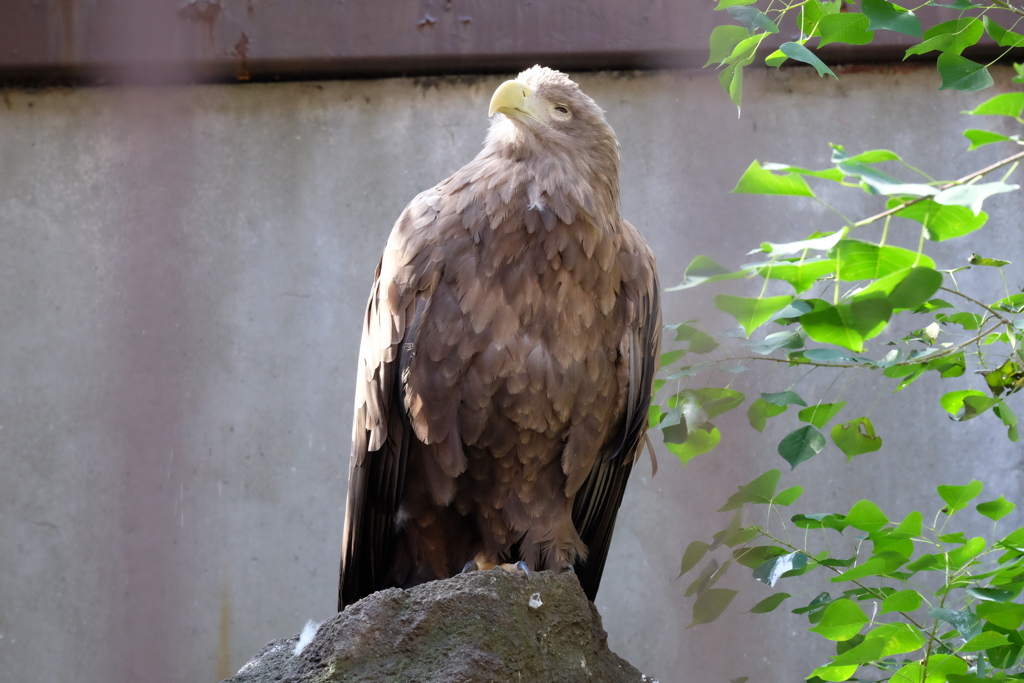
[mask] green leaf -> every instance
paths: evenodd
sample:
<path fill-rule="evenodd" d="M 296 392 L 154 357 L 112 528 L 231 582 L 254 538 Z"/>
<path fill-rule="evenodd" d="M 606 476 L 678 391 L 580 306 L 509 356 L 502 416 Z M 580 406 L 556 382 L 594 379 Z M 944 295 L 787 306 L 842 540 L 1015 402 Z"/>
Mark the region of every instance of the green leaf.
<path fill-rule="evenodd" d="M 968 261 L 971 265 L 991 267 L 1000 267 L 1011 264 L 1009 261 L 1002 260 L 983 257 L 973 252 Z"/>
<path fill-rule="evenodd" d="M 845 521 L 845 516 L 832 513 L 817 513 L 807 515 L 803 514 L 799 514 L 792 517 L 791 520 L 797 528 L 811 529 L 830 528 L 840 532 L 848 526 Z"/>
<path fill-rule="evenodd" d="M 979 314 L 964 312 L 957 313 L 948 315 L 944 314 L 938 314 L 935 319 L 943 323 L 960 325 L 965 330 L 978 330 L 984 317 Z"/>
<path fill-rule="evenodd" d="M 869 20 L 869 30 L 886 29 L 916 37 L 922 37 L 922 31 L 920 23 L 914 13 L 884 0 L 862 0 L 862 10 Z"/>
<path fill-rule="evenodd" d="M 975 509 L 981 514 L 995 521 L 1001 519 L 1010 513 L 1016 508 L 1015 504 L 1007 500 L 1001 495 L 998 499 L 978 504 Z"/>
<path fill-rule="evenodd" d="M 868 623 L 868 617 L 860 607 L 852 601 L 847 599 L 840 599 L 830 603 L 826 609 L 822 618 L 818 625 L 807 630 L 817 633 L 828 640 L 837 641 L 846 641 L 856 636 L 864 625 Z"/>
<path fill-rule="evenodd" d="M 995 588 L 975 587 L 970 587 L 965 590 L 967 594 L 981 601 L 1005 603 L 1015 597 L 1016 593 L 1013 591 Z"/>
<path fill-rule="evenodd" d="M 739 278 L 748 275 L 743 271 L 733 272 L 706 256 L 699 255 L 687 266 L 682 283 L 665 291 L 676 291 L 696 286 L 701 284 Z"/>
<path fill-rule="evenodd" d="M 703 591 L 693 605 L 693 617 L 689 627 L 712 622 L 719 617 L 731 602 L 738 592 L 734 590 L 713 588 Z"/>
<path fill-rule="evenodd" d="M 826 251 L 832 249 L 848 232 L 848 228 L 844 227 L 839 231 L 822 235 L 818 233 L 808 239 L 789 243 L 780 243 L 764 242 L 761 246 L 761 251 L 774 257 L 778 257 L 793 254 L 798 254 L 810 250 L 819 250 Z"/>
<path fill-rule="evenodd" d="M 1020 187 L 1016 185 L 1012 185 L 999 181 L 987 183 L 977 183 L 969 185 L 960 185 L 943 190 L 934 197 L 934 201 L 941 205 L 955 205 L 969 207 L 976 216 L 980 214 L 983 201 L 992 195 L 1014 191 Z"/>
<path fill-rule="evenodd" d="M 838 80 L 834 73 L 814 54 L 802 44 L 795 42 L 785 42 L 778 49 L 789 58 L 811 65 L 815 68 L 819 76 L 823 76 L 827 74 Z"/>
<path fill-rule="evenodd" d="M 973 115 L 995 115 L 1006 116 L 1019 119 L 1024 111 L 1024 92 L 1013 92 L 997 95 L 987 100 L 979 105 L 974 109 L 965 113 Z"/>
<path fill-rule="evenodd" d="M 758 161 L 754 160 L 741 177 L 733 191 L 735 193 L 742 193 L 772 195 L 788 195 L 814 197 L 814 193 L 803 178 L 799 175 L 791 172 L 782 174 L 776 174 L 763 168 Z"/>
<path fill-rule="evenodd" d="M 678 578 L 689 571 L 698 564 L 705 555 L 709 548 L 709 544 L 699 541 L 694 541 L 688 545 L 682 557 Z"/>
<path fill-rule="evenodd" d="M 932 198 L 928 198 L 900 210 L 894 215 L 913 220 L 924 225 L 928 239 L 935 241 L 942 241 L 966 235 L 978 229 L 984 225 L 988 217 L 984 212 L 976 215 L 968 208 L 961 206 L 945 206 L 935 203 Z M 901 199 L 895 198 L 887 201 L 887 208 L 891 209 L 903 203 Z"/>
<path fill-rule="evenodd" d="M 1011 630 L 1018 630 L 1024 622 L 1024 605 L 1013 603 L 984 602 L 976 605 L 976 612 L 979 617 L 999 627 Z"/>
<path fill-rule="evenodd" d="M 783 555 L 787 554 L 787 550 L 776 546 L 758 546 L 756 547 L 750 547 L 736 548 L 733 552 L 733 557 L 738 564 L 753 569 L 758 567 L 768 560 Z"/>
<path fill-rule="evenodd" d="M 707 419 L 711 419 L 723 413 L 738 407 L 744 400 L 745 396 L 741 392 L 731 389 L 712 387 L 706 387 L 695 390 L 685 390 L 676 395 L 684 401 L 691 400 L 703 411 Z"/>
<path fill-rule="evenodd" d="M 873 425 L 868 417 L 861 417 L 833 427 L 831 431 L 831 436 L 833 440 L 840 449 L 846 455 L 848 462 L 855 456 L 879 450 L 883 444 L 882 438 L 876 435 Z"/>
<path fill-rule="evenodd" d="M 942 284 L 943 275 L 930 266 L 924 265 L 911 268 L 906 268 L 882 277 L 858 292 L 852 297 L 851 302 L 874 299 L 884 296 L 889 302 L 894 312 L 917 309 L 931 298 Z"/>
<path fill-rule="evenodd" d="M 803 494 L 803 488 L 800 486 L 793 486 L 782 491 L 772 500 L 773 504 L 781 506 L 786 506 L 790 505 L 798 499 Z"/>
<path fill-rule="evenodd" d="M 917 266 L 925 266 L 934 269 L 935 263 L 931 258 L 917 252 L 889 245 L 881 247 L 872 243 L 858 240 L 842 239 L 829 254 L 839 262 L 838 271 L 841 281 L 853 281 L 879 278 Z"/>
<path fill-rule="evenodd" d="M 819 0 L 807 0 L 798 16 L 798 24 L 800 31 L 808 37 L 812 37 L 820 35 L 817 28 L 824 17 L 836 14 L 840 11 L 841 2 L 830 1 L 822 2 Z"/>
<path fill-rule="evenodd" d="M 676 413 L 676 421 L 670 425 L 664 422 L 660 425 L 663 435 L 664 443 L 668 444 L 679 445 L 686 443 L 689 436 L 689 428 L 685 421 L 681 420 L 681 410 Z M 668 414 L 671 418 L 672 413 Z"/>
<path fill-rule="evenodd" d="M 856 162 L 851 159 L 843 159 L 841 154 L 833 153 L 833 160 L 844 174 L 856 177 L 860 180 L 864 190 L 872 194 L 893 195 L 909 195 L 924 196 L 936 194 L 937 190 L 929 185 L 918 183 L 905 183 L 894 177 L 880 171 L 873 166 L 863 162 Z"/>
<path fill-rule="evenodd" d="M 725 92 L 729 95 L 731 100 L 739 111 L 742 99 L 743 73 L 743 68 L 749 63 L 745 61 L 739 62 L 734 62 L 726 66 L 721 72 L 719 76 L 720 85 Z M 750 61 L 753 61 L 753 51 L 750 57 Z"/>
<path fill-rule="evenodd" d="M 873 556 L 864 562 L 836 576 L 832 577 L 831 581 L 835 583 L 855 580 L 870 576 L 886 576 L 897 569 L 906 562 L 907 558 L 899 553 L 888 551 Z"/>
<path fill-rule="evenodd" d="M 792 404 L 798 405 L 806 407 L 807 403 L 799 395 L 792 391 L 788 391 L 773 393 L 762 393 L 760 399 L 772 405 L 783 407 Z"/>
<path fill-rule="evenodd" d="M 905 589 L 892 594 L 883 600 L 880 610 L 880 614 L 892 612 L 912 612 L 920 608 L 922 601 L 921 595 L 915 590 L 909 589 Z"/>
<path fill-rule="evenodd" d="M 889 523 L 888 519 L 878 506 L 870 500 L 861 500 L 854 504 L 854 505 L 846 516 L 845 522 L 854 528 L 871 533 L 877 531 Z"/>
<path fill-rule="evenodd" d="M 681 324 L 675 327 L 676 334 L 675 341 L 688 341 L 689 343 L 687 351 L 698 354 L 706 354 L 718 347 L 718 343 L 710 336 L 702 331 L 696 328 L 686 324 Z"/>
<path fill-rule="evenodd" d="M 683 350 L 676 350 L 673 351 L 662 353 L 660 359 L 660 367 L 663 368 L 670 365 L 683 357 L 687 352 Z"/>
<path fill-rule="evenodd" d="M 966 662 L 954 655 L 933 654 L 928 661 L 928 672 L 926 677 L 924 668 L 920 662 L 913 662 L 904 666 L 889 679 L 895 683 L 944 683 L 953 676 L 966 674 L 968 666 Z"/>
<path fill-rule="evenodd" d="M 720 74 L 719 78 L 721 87 L 727 92 L 735 105 L 739 108 L 742 97 L 743 68 L 753 62 L 758 47 L 763 38 L 768 34 L 758 33 L 743 40 L 737 44 L 732 53 L 725 61 L 726 66 Z"/>
<path fill-rule="evenodd" d="M 666 442 L 666 448 L 680 459 L 683 465 L 696 456 L 701 455 L 713 449 L 721 441 L 721 435 L 718 429 L 714 427 L 709 431 L 700 426 L 689 429 L 686 441 L 680 444 Z"/>
<path fill-rule="evenodd" d="M 949 89 L 968 92 L 975 92 L 992 86 L 994 82 L 985 65 L 979 64 L 956 54 L 944 53 L 937 58 L 937 67 L 942 80 L 939 90 Z"/>
<path fill-rule="evenodd" d="M 801 316 L 800 321 L 807 334 L 816 341 L 844 347 L 856 353 L 862 353 L 864 349 L 864 341 L 878 335 L 883 330 L 892 314 L 892 306 L 885 298 L 856 300 L 851 303 L 837 306 L 827 305 L 821 309 Z"/>
<path fill-rule="evenodd" d="M 959 569 L 973 559 L 985 549 L 986 545 L 985 539 L 976 536 L 963 545 L 947 553 L 947 566 L 951 569 Z"/>
<path fill-rule="evenodd" d="M 798 570 L 806 566 L 808 557 L 803 552 L 794 552 L 770 559 L 754 570 L 753 575 L 755 579 L 773 587 L 778 580 L 789 571 Z"/>
<path fill-rule="evenodd" d="M 734 49 L 740 42 L 749 37 L 749 32 L 743 27 L 732 25 L 722 25 L 713 29 L 710 38 L 710 56 L 704 67 L 714 64 L 719 64 L 725 61 L 732 53 Z M 757 0 L 750 0 L 751 4 Z"/>
<path fill-rule="evenodd" d="M 767 613 L 772 611 L 778 607 L 782 602 L 791 596 L 790 594 L 783 592 L 773 594 L 773 595 L 757 603 L 750 611 L 752 613 Z"/>
<path fill-rule="evenodd" d="M 941 567 L 938 556 L 933 554 L 924 554 L 908 565 L 904 568 L 909 572 L 915 572 L 923 570 L 929 570 L 936 569 Z"/>
<path fill-rule="evenodd" d="M 856 663 L 846 665 L 827 665 L 816 668 L 811 673 L 808 683 L 819 683 L 823 681 L 845 681 L 851 678 L 859 667 Z"/>
<path fill-rule="evenodd" d="M 885 645 L 885 640 L 878 638 L 867 637 L 853 647 L 842 652 L 833 658 L 831 665 L 820 668 L 832 669 L 864 664 L 880 659 Z M 824 677 L 826 681 L 834 679 Z"/>
<path fill-rule="evenodd" d="M 714 306 L 724 312 L 731 314 L 743 327 L 748 337 L 753 330 L 766 322 L 777 312 L 793 301 L 794 297 L 790 296 L 779 296 L 760 299 L 739 297 L 719 293 L 714 299 Z"/>
<path fill-rule="evenodd" d="M 767 33 L 778 33 L 780 28 L 763 13 L 753 7 L 735 5 L 726 8 L 729 14 L 735 19 L 744 25 L 748 31 L 752 33 L 759 28 Z"/>
<path fill-rule="evenodd" d="M 866 634 L 866 639 L 870 640 L 875 639 L 881 640 L 883 644 L 882 650 L 878 658 L 889 657 L 900 654 L 912 652 L 921 648 L 925 642 L 924 636 L 915 626 L 905 623 L 893 623 L 879 626 Z"/>
<path fill-rule="evenodd" d="M 844 178 L 842 172 L 835 168 L 830 168 L 822 170 L 813 170 L 802 167 L 772 162 L 766 162 L 762 166 L 765 170 L 783 172 L 791 172 L 800 175 L 805 175 L 829 180 L 833 182 L 841 183 Z"/>
<path fill-rule="evenodd" d="M 752 352 L 762 355 L 769 355 L 774 351 L 781 348 L 793 350 L 803 348 L 805 339 L 798 331 L 786 330 L 767 335 L 762 341 L 752 340 L 745 344 L 750 347 Z M 789 310 L 793 308 L 791 304 L 775 315 L 771 320 L 776 321 Z"/>
<path fill-rule="evenodd" d="M 797 465 L 809 459 L 821 451 L 826 444 L 824 436 L 813 426 L 809 425 L 793 431 L 782 439 L 778 447 L 779 454 L 791 465 L 791 469 L 795 469 Z"/>
<path fill-rule="evenodd" d="M 1000 399 L 987 396 L 978 390 L 962 390 L 947 393 L 941 397 L 940 402 L 943 408 L 952 415 L 956 421 L 965 421 L 980 415 L 989 409 L 1001 403 Z"/>
<path fill-rule="evenodd" d="M 775 50 L 765 58 L 765 64 L 768 66 L 777 68 L 787 61 L 788 57 L 779 50 Z"/>
<path fill-rule="evenodd" d="M 982 22 L 974 17 L 965 17 L 958 19 L 941 23 L 929 29 L 924 35 L 925 41 L 907 50 L 904 59 L 909 55 L 922 54 L 935 50 L 958 55 L 965 49 L 977 43 L 984 31 Z"/>
<path fill-rule="evenodd" d="M 810 349 L 803 352 L 803 357 L 808 360 L 819 363 L 844 362 L 852 362 L 853 358 L 846 354 L 834 349 L 820 348 Z"/>
<path fill-rule="evenodd" d="M 987 15 L 982 17 L 986 30 L 991 38 L 1001 47 L 1016 47 L 1024 45 L 1024 35 L 1023 35 L 1004 29 Z"/>
<path fill-rule="evenodd" d="M 979 481 L 973 479 L 970 484 L 962 486 L 944 485 L 937 486 L 938 495 L 948 504 L 943 511 L 950 516 L 965 508 L 968 502 L 979 495 L 983 488 L 983 484 Z"/>
<path fill-rule="evenodd" d="M 923 516 L 919 511 L 913 511 L 906 516 L 897 527 L 896 532 L 904 534 L 908 536 L 920 536 L 922 532 Z"/>
<path fill-rule="evenodd" d="M 737 493 L 733 494 L 718 511 L 726 511 L 740 508 L 744 503 L 767 504 L 772 502 L 776 487 L 781 476 L 781 472 L 777 469 L 772 469 L 762 474 L 747 484 L 739 486 Z"/>
<path fill-rule="evenodd" d="M 773 262 L 758 270 L 758 274 L 766 278 L 783 280 L 792 285 L 797 294 L 804 292 L 812 286 L 821 278 L 835 272 L 837 262 L 833 259 L 814 259 L 798 263 L 780 262 Z"/>
<path fill-rule="evenodd" d="M 732 562 L 728 561 L 720 567 L 716 559 L 712 558 L 701 571 L 696 579 L 690 583 L 684 593 L 684 597 L 689 597 L 695 594 L 700 594 L 712 586 L 723 576 L 728 566 Z"/>
<path fill-rule="evenodd" d="M 832 404 L 821 404 L 799 411 L 798 416 L 799 420 L 810 423 L 819 429 L 821 429 L 839 413 L 846 404 L 846 402 L 839 402 Z"/>
<path fill-rule="evenodd" d="M 955 629 L 959 632 L 960 636 L 966 639 L 970 639 L 980 631 L 980 621 L 978 617 L 969 610 L 961 611 L 955 611 L 950 609 L 935 607 L 928 610 L 929 616 L 934 619 L 940 620 L 951 625 Z"/>
<path fill-rule="evenodd" d="M 786 405 L 781 406 L 773 405 L 760 398 L 751 403 L 748 409 L 747 415 L 750 425 L 759 432 L 763 432 L 767 422 L 767 418 L 776 416 L 786 411 Z"/>
<path fill-rule="evenodd" d="M 818 25 L 821 38 L 819 48 L 831 43 L 843 43 L 855 45 L 867 44 L 871 42 L 874 36 L 873 31 L 869 30 L 869 21 L 866 16 L 860 13 L 851 12 L 824 16 Z"/>
<path fill-rule="evenodd" d="M 964 136 L 969 140 L 971 144 L 968 151 L 972 151 L 985 145 L 997 142 L 1008 141 L 1016 141 L 1019 136 L 1008 136 L 990 131 L 977 129 L 969 129 L 964 131 Z"/>
<path fill-rule="evenodd" d="M 992 631 L 987 631 L 981 633 L 973 638 L 957 649 L 958 652 L 972 652 L 984 650 L 1009 644 L 1008 636 Z"/>

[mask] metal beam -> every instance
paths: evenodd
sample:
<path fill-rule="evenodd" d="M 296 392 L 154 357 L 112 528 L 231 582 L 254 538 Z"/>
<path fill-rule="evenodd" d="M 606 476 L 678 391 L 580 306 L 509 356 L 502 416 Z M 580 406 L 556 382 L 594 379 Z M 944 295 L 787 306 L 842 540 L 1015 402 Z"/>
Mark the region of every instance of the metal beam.
<path fill-rule="evenodd" d="M 458 73 L 513 72 L 537 62 L 567 70 L 699 67 L 706 60 L 710 30 L 730 19 L 722 12 L 714 12 L 712 0 L 43 0 L 31 3 L 18 0 L 0 0 L 0 77 L 5 80 L 151 83 L 267 79 L 398 76 Z M 869 46 L 832 45 L 818 53 L 830 61 L 882 61 L 900 58 L 912 39 L 886 30 Z"/>

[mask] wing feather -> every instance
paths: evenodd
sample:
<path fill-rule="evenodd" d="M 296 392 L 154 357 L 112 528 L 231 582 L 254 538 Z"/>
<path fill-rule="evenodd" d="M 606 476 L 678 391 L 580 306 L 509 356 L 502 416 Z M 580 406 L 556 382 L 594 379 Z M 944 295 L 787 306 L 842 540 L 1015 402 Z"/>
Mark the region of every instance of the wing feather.
<path fill-rule="evenodd" d="M 339 610 L 395 580 L 387 574 L 393 570 L 401 521 L 399 508 L 404 487 L 410 443 L 416 438 L 404 405 L 402 377 L 413 354 L 413 342 L 429 307 L 429 298 L 442 259 L 436 258 L 436 245 L 427 241 L 424 235 L 437 234 L 422 229 L 424 209 L 431 199 L 427 192 L 414 199 L 398 221 L 377 270 L 365 317 L 358 370 L 348 491 L 339 584 Z"/>
<path fill-rule="evenodd" d="M 572 516 L 574 525 L 589 550 L 586 560 L 578 562 L 574 567 L 582 587 L 590 600 L 594 600 L 601 580 L 616 517 L 632 466 L 645 441 L 654 375 L 657 369 L 662 327 L 658 281 L 652 265 L 649 290 L 642 293 L 635 322 L 629 333 L 628 387 L 622 387 L 627 391 L 628 401 L 625 414 L 618 429 L 612 432 L 574 501 Z"/>

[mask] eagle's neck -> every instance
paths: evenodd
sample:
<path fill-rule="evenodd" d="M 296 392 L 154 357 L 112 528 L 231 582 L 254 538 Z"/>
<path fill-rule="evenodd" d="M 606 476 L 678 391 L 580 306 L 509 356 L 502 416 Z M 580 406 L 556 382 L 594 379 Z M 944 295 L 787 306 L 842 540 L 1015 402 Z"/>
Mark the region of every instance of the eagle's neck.
<path fill-rule="evenodd" d="M 616 230 L 619 219 L 619 161 L 618 144 L 611 130 L 597 131 L 592 139 L 583 141 L 579 149 L 572 149 L 553 140 L 542 140 L 533 132 L 507 121 L 492 126 L 483 150 L 462 172 L 467 172 L 466 182 L 487 177 L 486 187 L 506 197 L 524 196 L 529 204 L 535 206 L 558 205 L 568 207 L 572 215 L 558 217 L 568 224 L 579 218 L 588 218 L 589 222 L 608 223 L 597 227 L 608 230 Z"/>

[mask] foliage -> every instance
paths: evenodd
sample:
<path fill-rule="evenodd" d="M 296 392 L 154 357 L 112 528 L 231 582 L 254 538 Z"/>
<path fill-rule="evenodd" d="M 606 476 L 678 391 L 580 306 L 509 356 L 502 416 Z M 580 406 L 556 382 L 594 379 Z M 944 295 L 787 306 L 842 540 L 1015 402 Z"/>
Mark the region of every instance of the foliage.
<path fill-rule="evenodd" d="M 885 210 L 856 222 L 829 206 L 845 224 L 831 232 L 815 232 L 806 239 L 788 243 L 761 243 L 753 262 L 732 270 L 703 255 L 692 260 L 676 290 L 736 279 L 760 281 L 758 296 L 744 297 L 721 293 L 714 298 L 715 307 L 735 318 L 739 326 L 713 338 L 692 320 L 665 328 L 682 347 L 661 355 L 665 378 L 656 382 L 664 398 L 650 409 L 650 424 L 663 430 L 667 447 L 685 463 L 717 446 L 722 436 L 711 420 L 742 405 L 748 397 L 736 389 L 705 386 L 710 372 L 742 373 L 758 362 L 868 372 L 891 379 L 897 393 L 930 371 L 961 385 L 941 396 L 938 404 L 956 420 L 965 421 L 989 413 L 1001 422 L 1010 441 L 1019 441 L 1018 418 L 1007 399 L 1024 387 L 1024 291 L 1010 292 L 1003 277 L 1005 296 L 993 301 L 982 301 L 959 288 L 956 273 L 974 268 L 1002 273 L 1008 261 L 972 254 L 961 264 L 941 269 L 925 252 L 926 244 L 964 238 L 985 226 L 984 201 L 1019 187 L 1006 182 L 1024 151 L 955 181 L 937 181 L 908 165 L 894 152 L 880 149 L 853 154 L 833 144 L 831 168 L 820 170 L 753 161 L 733 192 L 806 197 L 822 203 L 807 180 L 862 190 L 885 201 Z M 822 451 L 829 438 L 849 458 L 880 449 L 883 441 L 868 416 L 840 417 L 846 403 L 838 400 L 809 404 L 791 389 L 780 393 L 763 393 L 751 402 L 746 413 L 751 426 L 762 432 L 768 420 L 787 412 L 790 405 L 802 407 L 795 416 L 803 425 L 786 435 L 777 451 L 793 468 Z M 994 113 L 1019 119 L 1024 111 L 1024 92 L 992 97 L 970 113 L 976 115 Z M 889 342 L 885 355 L 870 354 L 868 343 L 907 318 L 911 332 Z M 890 224 L 896 220 L 917 227 L 913 248 L 894 245 L 890 237 Z M 897 163 L 924 177 L 922 181 L 903 181 L 879 168 Z M 882 223 L 881 236 L 875 241 L 860 234 L 866 226 Z M 722 345 L 731 337 L 744 338 L 739 354 Z M 767 297 L 769 284 L 788 288 L 791 293 Z M 1000 180 L 987 180 L 987 176 L 1009 166 Z M 997 133 L 968 130 L 968 138 Z M 979 376 L 983 379 L 983 391 L 973 386 Z"/>
<path fill-rule="evenodd" d="M 732 288 L 715 295 L 714 306 L 736 319 L 736 327 L 714 335 L 694 319 L 666 327 L 667 339 L 678 344 L 661 356 L 664 377 L 656 382 L 659 399 L 648 417 L 683 464 L 715 448 L 723 436 L 711 420 L 746 404 L 747 421 L 758 432 L 787 412 L 797 422 L 776 448 L 792 470 L 833 444 L 849 459 L 882 449 L 883 439 L 867 415 L 846 414 L 842 395 L 809 401 L 791 386 L 749 397 L 732 386 L 734 378 L 766 364 L 842 373 L 870 373 L 900 392 L 929 372 L 955 385 L 937 396 L 936 406 L 958 422 L 985 416 L 1013 442 L 1019 441 L 1018 417 L 1011 406 L 1024 391 L 1024 289 L 1011 290 L 1004 269 L 1011 264 L 997 256 L 964 252 L 964 262 L 938 264 L 927 252 L 935 242 L 968 241 L 988 224 L 985 202 L 1019 188 L 1009 181 L 1024 152 L 1010 154 L 1000 161 L 956 180 L 936 180 L 884 148 L 855 153 L 833 144 L 830 167 L 819 170 L 753 160 L 733 192 L 803 198 L 823 205 L 837 216 L 836 227 L 787 243 L 764 242 L 749 253 L 751 262 L 731 269 L 704 255 L 693 259 L 675 290 L 716 284 Z M 1024 527 L 993 541 L 946 528 L 952 516 L 965 511 L 982 492 L 982 483 L 937 487 L 942 503 L 929 527 L 920 511 L 891 522 L 877 503 L 862 499 L 846 512 L 798 513 L 785 522 L 780 508 L 792 505 L 804 493 L 800 485 L 777 490 L 781 474 L 774 468 L 741 487 L 719 510 L 734 512 L 728 525 L 707 541 L 692 541 L 682 557 L 679 576 L 696 571 L 684 594 L 694 598 L 692 626 L 715 621 L 728 607 L 739 591 L 716 585 L 734 565 L 751 570 L 752 584 L 804 583 L 814 576 L 837 586 L 807 594 L 791 612 L 807 616 L 811 632 L 836 643 L 835 656 L 807 676 L 810 681 L 845 681 L 868 669 L 893 683 L 933 683 L 1024 679 L 1024 604 L 1017 600 L 1024 586 Z M 808 41 L 868 43 L 877 29 L 899 31 L 921 39 L 906 56 L 938 50 L 942 88 L 974 91 L 992 84 L 986 67 L 960 56 L 986 33 L 1002 47 L 1024 46 L 1024 36 L 996 24 L 991 11 L 1024 14 L 999 0 L 984 5 L 962 0 L 939 6 L 961 10 L 960 18 L 923 29 L 915 12 L 882 0 L 861 0 L 860 12 L 839 12 L 840 3 L 812 0 L 758 10 L 755 0 L 720 0 L 718 5 L 743 26 L 720 26 L 711 34 L 711 64 L 722 65 L 721 84 L 739 106 L 743 71 L 790 10 L 798 11 L 799 39 L 783 44 L 764 61 L 776 67 L 787 59 L 813 64 L 820 74 L 834 75 L 807 47 Z M 855 221 L 824 201 L 825 187 L 866 193 L 880 202 L 875 214 Z M 993 96 L 965 115 L 1009 117 L 1024 125 L 1024 92 Z M 963 289 L 967 270 L 999 276 L 1005 292 L 995 301 Z M 964 133 L 972 150 L 993 143 L 1020 145 L 1020 137 L 974 127 Z M 995 523 L 1015 508 L 1001 496 L 973 507 Z M 797 597 L 777 591 L 756 603 L 750 612 L 769 613 Z M 744 523 L 744 511 L 759 513 L 760 524 Z M 752 296 L 736 296 L 736 286 L 759 290 Z M 909 225 L 913 233 L 909 244 L 896 243 Z M 1018 82 L 1024 83 L 1024 65 L 1015 65 Z"/>
<path fill-rule="evenodd" d="M 687 589 L 687 595 L 696 595 L 691 626 L 711 622 L 723 612 L 739 591 L 713 587 L 733 563 L 751 570 L 753 579 L 773 588 L 783 580 L 817 574 L 823 583 L 800 596 L 778 591 L 756 603 L 750 612 L 770 613 L 788 601 L 800 604 L 790 612 L 807 617 L 811 632 L 836 643 L 834 657 L 811 672 L 810 681 L 849 681 L 860 670 L 871 668 L 893 683 L 961 683 L 984 680 L 1023 680 L 1024 674 L 1013 674 L 1024 661 L 1024 605 L 1014 601 L 1024 588 L 1024 527 L 992 541 L 947 528 L 952 517 L 974 503 L 984 488 L 978 480 L 962 486 L 939 486 L 937 510 L 929 527 L 921 511 L 912 511 L 899 522 L 891 521 L 875 503 L 861 499 L 846 513 L 795 514 L 790 519 L 791 526 L 804 532 L 794 541 L 779 509 L 794 504 L 803 491 L 798 485 L 776 493 L 781 471 L 772 469 L 737 490 L 720 511 L 736 510 L 728 527 L 715 534 L 711 543 L 695 541 L 685 551 L 679 576 L 694 570 L 708 554 L 717 551 L 727 559 L 709 558 Z M 1015 505 L 1001 497 L 972 506 L 976 512 L 996 522 L 1014 510 Z M 760 508 L 762 524 L 742 525 L 741 507 Z"/>
<path fill-rule="evenodd" d="M 907 50 L 904 57 L 937 53 L 937 68 L 942 81 L 940 88 L 974 92 L 990 87 L 994 82 L 987 68 L 1013 48 L 1024 46 L 1024 34 L 1013 31 L 1024 18 L 1024 11 L 1003 0 L 954 0 L 947 2 L 927 0 L 912 10 L 884 0 L 860 0 L 859 11 L 852 11 L 852 3 L 841 0 L 719 0 L 715 9 L 727 14 L 734 23 L 716 27 L 710 37 L 710 57 L 705 65 L 720 68 L 720 84 L 738 108 L 742 103 L 743 69 L 755 61 L 758 51 L 778 42 L 779 35 L 796 33 L 795 39 L 783 42 L 763 60 L 766 65 L 779 67 L 790 59 L 814 66 L 820 76 L 837 77 L 809 47 L 815 44 L 819 48 L 834 43 L 861 45 L 873 42 L 878 31 L 891 31 L 919 40 Z M 978 63 L 961 55 L 965 50 L 977 44 L 986 33 L 996 45 L 1006 50 L 989 64 Z M 959 11 L 957 19 L 935 23 L 925 30 L 921 18 L 927 22 L 932 7 Z M 1024 82 L 1024 75 L 1019 75 L 1015 82 Z"/>

